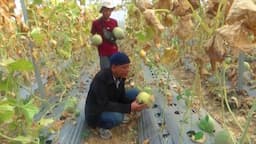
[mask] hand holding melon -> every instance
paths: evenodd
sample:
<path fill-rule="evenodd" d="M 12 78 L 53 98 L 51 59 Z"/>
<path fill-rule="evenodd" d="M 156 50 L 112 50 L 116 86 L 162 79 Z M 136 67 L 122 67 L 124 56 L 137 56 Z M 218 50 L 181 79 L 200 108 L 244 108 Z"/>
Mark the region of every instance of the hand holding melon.
<path fill-rule="evenodd" d="M 136 101 L 141 104 L 145 104 L 149 107 L 152 107 L 155 100 L 153 95 L 151 95 L 148 93 L 143 91 L 141 92 L 140 92 L 136 98 Z"/>

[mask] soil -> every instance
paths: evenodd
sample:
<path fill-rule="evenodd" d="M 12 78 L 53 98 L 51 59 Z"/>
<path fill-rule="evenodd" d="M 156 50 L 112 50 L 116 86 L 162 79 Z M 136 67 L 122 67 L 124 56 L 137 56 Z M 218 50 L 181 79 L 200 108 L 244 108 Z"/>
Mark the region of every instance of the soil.
<path fill-rule="evenodd" d="M 210 115 L 222 126 L 226 125 L 224 126 L 230 131 L 232 135 L 236 138 L 240 137 L 240 136 L 242 132 L 239 128 L 235 123 L 234 120 L 231 115 L 226 108 L 224 111 L 224 115 L 223 115 L 220 98 L 214 95 L 210 95 L 209 88 L 202 86 L 202 90 L 204 95 L 204 100 L 203 107 L 206 111 L 210 113 Z M 191 72 L 186 71 L 185 72 L 184 67 L 180 67 L 176 68 L 172 71 L 175 78 L 185 87 L 191 87 L 194 78 L 194 74 Z M 236 118 L 243 129 L 245 128 L 245 124 L 247 119 L 247 115 L 250 109 L 248 107 L 244 107 L 240 106 L 239 108 L 233 108 L 232 110 L 235 115 Z M 256 112 L 254 112 L 253 118 L 250 124 L 249 129 L 248 131 L 252 141 L 252 143 L 256 143 L 256 130 L 255 132 L 256 126 Z M 237 99 L 241 102 L 239 103 L 246 102 L 245 99 L 249 99 L 249 103 L 253 101 L 252 100 L 256 98 L 256 97 L 250 97 L 238 96 L 241 98 Z"/>
<path fill-rule="evenodd" d="M 86 139 L 84 143 L 85 144 L 121 144 L 119 143 L 126 144 L 136 144 L 137 138 L 137 127 L 138 117 L 132 114 L 131 113 L 129 116 L 131 120 L 128 123 L 124 124 L 119 125 L 121 126 L 116 127 L 111 130 L 112 134 L 112 138 L 108 140 L 101 139 L 97 131 L 98 130 L 91 130 L 89 135 Z"/>

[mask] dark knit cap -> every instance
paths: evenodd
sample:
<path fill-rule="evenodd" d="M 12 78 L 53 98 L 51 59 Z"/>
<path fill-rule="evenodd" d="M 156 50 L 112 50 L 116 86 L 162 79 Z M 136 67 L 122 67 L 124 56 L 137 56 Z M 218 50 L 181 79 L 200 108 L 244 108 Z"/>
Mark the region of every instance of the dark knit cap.
<path fill-rule="evenodd" d="M 114 54 L 110 57 L 110 64 L 113 65 L 121 65 L 130 63 L 130 59 L 129 58 L 126 54 L 121 52 L 118 52 Z"/>

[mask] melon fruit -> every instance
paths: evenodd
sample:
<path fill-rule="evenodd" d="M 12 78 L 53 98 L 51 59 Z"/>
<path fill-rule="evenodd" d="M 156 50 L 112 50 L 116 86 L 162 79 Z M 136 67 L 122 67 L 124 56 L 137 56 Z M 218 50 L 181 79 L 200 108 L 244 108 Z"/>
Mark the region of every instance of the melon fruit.
<path fill-rule="evenodd" d="M 213 133 L 215 129 L 214 122 L 214 120 L 211 116 L 207 115 L 202 119 L 201 118 L 198 124 L 199 128 L 204 131 L 209 133 Z"/>
<path fill-rule="evenodd" d="M 125 36 L 123 29 L 119 27 L 115 27 L 113 30 L 113 33 L 116 39 L 123 39 Z"/>
<path fill-rule="evenodd" d="M 218 132 L 217 132 L 214 138 L 214 143 L 217 144 L 233 144 L 232 138 L 231 137 L 227 130 L 223 130 Z"/>
<path fill-rule="evenodd" d="M 250 71 L 251 68 L 249 63 L 245 61 L 243 62 L 244 66 L 244 67 L 246 71 Z"/>
<path fill-rule="evenodd" d="M 91 39 L 91 44 L 97 46 L 103 43 L 101 42 L 103 41 L 101 36 L 98 34 L 94 34 Z"/>
<path fill-rule="evenodd" d="M 146 104 L 148 107 L 152 107 L 155 100 L 153 95 L 151 95 L 148 93 L 143 91 L 141 92 L 140 92 L 136 98 L 137 102 L 142 104 Z"/>

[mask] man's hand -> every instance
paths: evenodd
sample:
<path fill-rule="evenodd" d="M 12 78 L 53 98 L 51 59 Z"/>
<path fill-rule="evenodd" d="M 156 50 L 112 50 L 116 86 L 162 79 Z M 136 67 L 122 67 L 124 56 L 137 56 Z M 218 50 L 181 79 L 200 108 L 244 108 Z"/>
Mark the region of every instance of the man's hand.
<path fill-rule="evenodd" d="M 147 105 L 145 104 L 139 104 L 136 100 L 132 102 L 131 105 L 131 111 L 141 111 L 146 108 L 147 108 Z"/>

